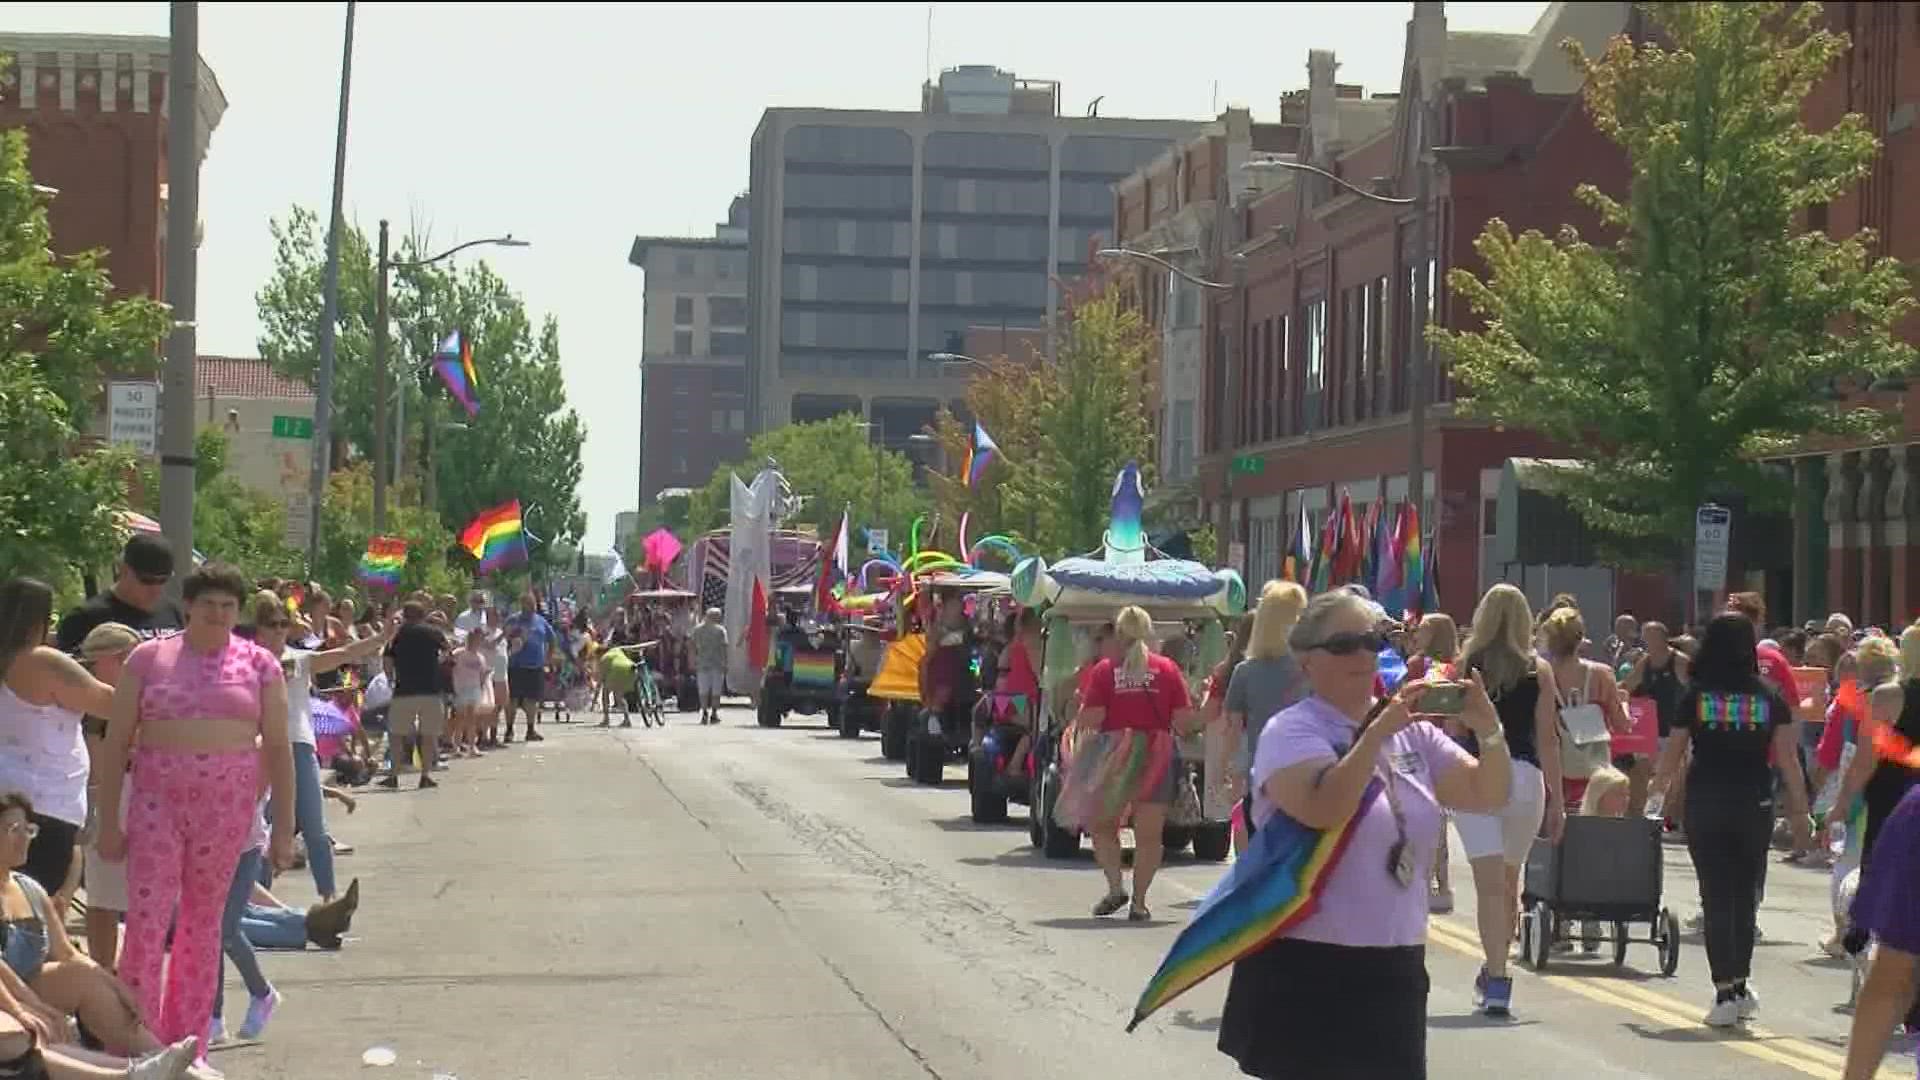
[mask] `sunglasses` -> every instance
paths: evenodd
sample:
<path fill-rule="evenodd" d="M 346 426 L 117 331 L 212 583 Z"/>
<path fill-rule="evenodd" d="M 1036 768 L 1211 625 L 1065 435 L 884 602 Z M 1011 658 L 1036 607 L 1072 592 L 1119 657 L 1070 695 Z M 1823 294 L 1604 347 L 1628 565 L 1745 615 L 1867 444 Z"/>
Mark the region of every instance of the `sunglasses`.
<path fill-rule="evenodd" d="M 262 621 L 257 624 L 260 630 L 286 630 L 292 625 L 290 620 L 281 619 L 275 620 Z"/>
<path fill-rule="evenodd" d="M 145 585 L 152 586 L 165 586 L 171 579 L 172 574 L 145 574 L 135 574 L 138 581 Z"/>
<path fill-rule="evenodd" d="M 1307 651 L 1323 651 L 1335 656 L 1349 656 L 1359 652 L 1378 653 L 1387 646 L 1387 639 L 1385 635 L 1370 631 L 1366 632 L 1351 632 L 1336 634 L 1307 647 Z"/>

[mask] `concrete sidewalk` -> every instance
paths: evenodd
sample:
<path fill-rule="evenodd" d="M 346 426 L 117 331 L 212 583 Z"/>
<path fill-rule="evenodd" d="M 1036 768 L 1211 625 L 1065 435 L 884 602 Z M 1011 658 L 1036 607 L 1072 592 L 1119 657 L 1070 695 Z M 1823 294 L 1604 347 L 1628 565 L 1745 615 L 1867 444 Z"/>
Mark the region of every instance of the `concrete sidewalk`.
<path fill-rule="evenodd" d="M 339 953 L 264 954 L 268 976 L 286 996 L 263 1045 L 217 1051 L 213 1062 L 235 1080 L 250 1078 L 331 1078 L 362 1070 L 362 1052 L 378 1045 L 394 1049 L 399 1063 L 378 1075 L 490 1080 L 639 1077 L 827 1077 L 924 1075 L 910 1053 L 822 957 L 799 940 L 761 883 L 784 874 L 777 857 L 750 868 L 618 740 L 571 725 L 554 725 L 546 742 L 454 764 L 437 792 L 368 790 L 355 815 L 332 818 L 334 829 L 359 849 L 340 864 L 341 877 L 360 876 L 364 900 L 350 942 Z M 282 897 L 297 905 L 311 899 L 310 879 L 299 873 L 282 878 Z M 228 999 L 236 1022 L 245 993 L 230 981 Z"/>

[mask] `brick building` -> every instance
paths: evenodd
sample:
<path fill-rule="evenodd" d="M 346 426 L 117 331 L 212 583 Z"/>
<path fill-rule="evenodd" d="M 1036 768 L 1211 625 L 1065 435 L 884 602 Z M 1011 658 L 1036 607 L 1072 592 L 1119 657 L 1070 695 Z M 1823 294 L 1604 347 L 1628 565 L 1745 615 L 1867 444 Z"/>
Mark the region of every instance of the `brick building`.
<path fill-rule="evenodd" d="M 1380 183 L 1399 196 L 1416 192 L 1421 143 L 1447 148 L 1432 176 L 1428 251 L 1415 250 L 1415 209 L 1367 201 L 1314 177 L 1283 171 L 1271 189 L 1237 202 L 1228 229 L 1217 229 L 1211 277 L 1238 287 L 1211 293 L 1200 477 L 1202 497 L 1227 551 L 1243 552 L 1243 572 L 1255 583 L 1277 574 L 1289 527 L 1303 507 L 1316 527 L 1345 491 L 1361 509 L 1382 496 L 1392 510 L 1406 499 L 1410 455 L 1408 362 L 1417 325 L 1414 284 L 1424 266 L 1434 283 L 1431 317 L 1449 323 L 1468 315 L 1443 286 L 1447 270 L 1473 263 L 1472 243 L 1490 217 L 1500 216 L 1517 230 L 1593 224 L 1572 196 L 1581 181 L 1619 192 L 1626 184 L 1625 161 L 1588 123 L 1578 95 L 1578 78 L 1556 44 L 1573 36 L 1593 50 L 1627 26 L 1628 5 L 1619 3 L 1553 4 L 1528 35 L 1450 30 L 1441 3 L 1414 3 L 1399 93 L 1366 99 L 1336 82 L 1337 58 L 1325 50 L 1309 53 L 1305 127 L 1294 157 L 1370 190 Z M 1542 603 L 1550 592 L 1574 591 L 1597 624 L 1616 607 L 1643 609 L 1636 583 L 1605 568 L 1504 565 L 1492 561 L 1502 476 L 1510 459 L 1552 455 L 1554 449 L 1530 433 L 1498 429 L 1453 415 L 1451 386 L 1438 361 L 1433 366 L 1426 440 L 1423 520 L 1443 608 L 1464 617 L 1487 584 L 1510 579 Z"/>
<path fill-rule="evenodd" d="M 29 164 L 36 182 L 59 191 L 49 207 L 54 246 L 61 255 L 102 248 L 115 290 L 122 295 L 164 296 L 168 41 L 166 37 L 0 33 L 0 54 L 7 61 L 0 76 L 0 129 L 25 128 L 29 139 Z M 228 104 L 213 73 L 202 60 L 198 84 L 199 138 L 197 160 L 204 161 L 209 141 Z"/>
<path fill-rule="evenodd" d="M 748 229 L 746 197 L 740 195 L 730 204 L 728 222 L 716 226 L 713 237 L 636 237 L 628 261 L 645 271 L 641 368 L 639 506 L 644 508 L 664 490 L 701 487 L 719 465 L 744 458 L 747 441 L 747 281 Z"/>

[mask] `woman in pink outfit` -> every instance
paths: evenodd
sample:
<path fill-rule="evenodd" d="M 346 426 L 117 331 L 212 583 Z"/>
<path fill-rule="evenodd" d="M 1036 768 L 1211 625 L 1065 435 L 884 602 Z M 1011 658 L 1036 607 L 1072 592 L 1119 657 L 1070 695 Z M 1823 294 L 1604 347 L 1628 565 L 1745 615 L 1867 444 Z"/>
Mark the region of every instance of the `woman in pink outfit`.
<path fill-rule="evenodd" d="M 98 846 L 103 858 L 128 861 L 127 934 L 119 971 L 163 1043 L 203 1034 L 207 1028 L 219 969 L 221 916 L 235 866 L 247 842 L 257 801 L 270 780 L 274 827 L 268 852 L 277 869 L 291 866 L 294 821 L 292 758 L 287 729 L 287 692 L 280 663 L 264 648 L 231 633 L 251 588 L 231 567 L 209 563 L 182 583 L 188 616 L 184 633 L 142 644 L 132 652 L 118 685 L 99 771 L 101 808 Z M 126 755 L 137 737 L 124 831 L 118 823 Z M 174 926 L 170 953 L 166 943 L 169 924 Z"/>

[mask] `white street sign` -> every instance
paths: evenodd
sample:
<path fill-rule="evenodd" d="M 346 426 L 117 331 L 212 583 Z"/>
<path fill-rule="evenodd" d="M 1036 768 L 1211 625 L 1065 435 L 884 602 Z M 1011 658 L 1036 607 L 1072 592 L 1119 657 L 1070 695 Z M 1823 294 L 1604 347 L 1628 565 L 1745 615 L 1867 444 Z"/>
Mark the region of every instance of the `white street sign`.
<path fill-rule="evenodd" d="M 868 529 L 868 547 L 870 553 L 879 553 L 887 550 L 889 538 L 889 530 L 884 528 Z"/>
<path fill-rule="evenodd" d="M 1695 590 L 1719 593 L 1725 586 L 1727 570 L 1731 515 L 1729 509 L 1713 504 L 1706 504 L 1697 509 L 1694 569 Z"/>
<path fill-rule="evenodd" d="M 156 452 L 159 423 L 158 409 L 160 390 L 158 384 L 147 382 L 114 382 L 109 384 L 109 442 L 115 446 L 124 446 L 144 456 L 151 456 Z"/>

